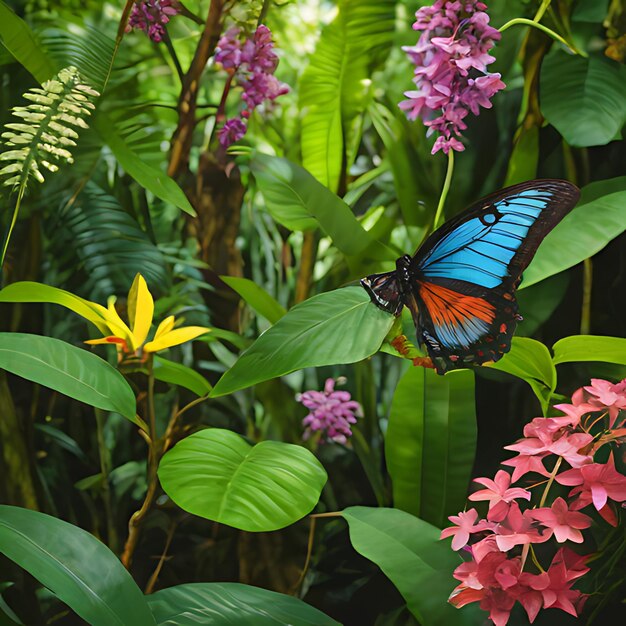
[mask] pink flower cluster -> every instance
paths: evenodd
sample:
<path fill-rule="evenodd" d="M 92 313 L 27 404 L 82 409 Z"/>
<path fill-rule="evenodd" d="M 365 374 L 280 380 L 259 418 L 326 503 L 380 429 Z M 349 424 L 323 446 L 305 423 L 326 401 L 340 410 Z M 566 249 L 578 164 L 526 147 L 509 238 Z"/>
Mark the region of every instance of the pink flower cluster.
<path fill-rule="evenodd" d="M 441 149 L 447 155 L 450 149 L 461 151 L 465 148 L 458 138 L 467 127 L 464 120 L 469 113 L 479 115 L 479 107 L 490 108 L 493 95 L 505 87 L 498 73 L 488 73 L 486 67 L 496 59 L 487 53 L 501 37 L 499 31 L 490 26 L 485 3 L 474 0 L 437 0 L 433 5 L 420 8 L 416 13 L 416 21 L 412 28 L 422 32 L 416 46 L 402 47 L 415 66 L 413 79 L 418 89 L 404 92 L 408 99 L 399 104 L 411 120 L 421 117 L 428 128 L 428 134 L 439 133 L 432 150 L 433 154 Z"/>
<path fill-rule="evenodd" d="M 357 417 L 362 415 L 362 410 L 359 403 L 352 400 L 349 391 L 335 391 L 335 384 L 343 384 L 346 380 L 342 378 L 335 380 L 330 378 L 325 381 L 325 386 L 323 391 L 310 390 L 296 396 L 296 400 L 302 403 L 310 412 L 303 420 L 304 431 L 303 439 L 307 440 L 316 432 L 321 432 L 321 442 L 334 442 L 344 444 L 352 434 L 351 425 L 357 422 Z"/>
<path fill-rule="evenodd" d="M 616 384 L 593 378 L 591 384 L 576 391 L 570 404 L 554 405 L 565 415 L 553 418 L 541 417 L 533 419 L 524 429 L 524 438 L 505 448 L 519 453 L 503 464 L 514 468 L 512 476 L 506 470 L 499 470 L 494 479 L 478 478 L 474 481 L 484 487 L 468 496 L 470 501 L 488 501 L 488 512 L 483 520 L 474 508 L 449 518 L 454 525 L 442 531 L 441 538 L 453 537 L 451 548 L 468 552 L 472 558 L 455 569 L 454 576 L 460 583 L 451 594 L 450 601 L 456 608 L 477 601 L 497 626 L 506 626 L 513 606 L 517 601 L 524 607 L 532 624 L 541 608 L 559 608 L 577 617 L 587 597 L 571 586 L 590 569 L 585 564 L 590 555 L 581 556 L 566 546 L 559 547 L 547 568 L 541 568 L 532 546 L 554 539 L 558 545 L 567 542 L 584 544 L 583 531 L 592 525 L 592 518 L 580 510 L 592 506 L 610 525 L 617 526 L 618 504 L 626 501 L 626 477 L 615 468 L 612 446 L 606 463 L 597 463 L 594 458 L 599 449 L 608 444 L 618 445 L 626 440 L 626 380 Z M 527 489 L 511 485 L 529 473 L 545 477 Z M 572 488 L 567 497 L 553 497 L 547 506 L 550 488 L 556 483 Z M 530 508 L 531 489 L 543 486 L 538 505 Z M 529 571 L 529 551 L 536 571 Z"/>
<path fill-rule="evenodd" d="M 225 148 L 244 136 L 247 128 L 245 121 L 254 109 L 264 103 L 273 101 L 279 96 L 290 91 L 287 85 L 278 81 L 274 74 L 279 60 L 275 52 L 271 31 L 265 25 L 259 25 L 253 36 L 242 41 L 240 27 L 231 27 L 219 40 L 214 61 L 223 67 L 243 90 L 244 108 L 239 117 L 228 119 L 218 134 L 220 144 Z"/>
<path fill-rule="evenodd" d="M 127 32 L 134 28 L 138 28 L 142 30 L 149 36 L 151 40 L 157 43 L 162 41 L 166 33 L 165 26 L 169 21 L 171 17 L 179 13 L 180 9 L 176 0 L 146 0 L 136 2 L 133 6 L 126 29 Z"/>

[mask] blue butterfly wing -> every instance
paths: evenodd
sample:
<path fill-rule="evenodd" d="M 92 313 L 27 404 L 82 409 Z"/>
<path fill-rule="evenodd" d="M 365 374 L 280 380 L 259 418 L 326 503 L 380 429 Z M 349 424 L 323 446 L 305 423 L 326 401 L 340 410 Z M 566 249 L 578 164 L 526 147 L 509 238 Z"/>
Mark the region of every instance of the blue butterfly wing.
<path fill-rule="evenodd" d="M 553 180 L 537 180 L 513 186 L 489 196 L 462 213 L 431 235 L 414 258 L 414 267 L 427 279 L 445 279 L 465 282 L 469 284 L 490 289 L 516 284 L 544 237 L 578 201 L 579 190 L 567 181 Z"/>
<path fill-rule="evenodd" d="M 483 199 L 447 223 L 429 237 L 413 258 L 410 270 L 413 280 L 411 285 L 412 299 L 405 302 L 411 309 L 418 331 L 438 372 L 443 373 L 450 369 L 497 360 L 509 350 L 518 317 L 514 293 L 522 274 L 545 236 L 575 205 L 580 191 L 569 182 L 556 180 L 537 180 L 509 187 Z"/>

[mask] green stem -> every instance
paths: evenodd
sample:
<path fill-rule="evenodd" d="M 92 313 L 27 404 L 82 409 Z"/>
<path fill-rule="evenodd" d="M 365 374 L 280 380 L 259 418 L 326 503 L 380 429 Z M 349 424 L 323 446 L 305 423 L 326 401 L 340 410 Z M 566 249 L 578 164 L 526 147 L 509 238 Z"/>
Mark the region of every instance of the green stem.
<path fill-rule="evenodd" d="M 17 198 L 11 221 L 3 246 L 2 251 L 0 258 L 0 271 L 4 264 L 5 257 L 7 252 L 12 233 L 17 220 L 22 199 L 24 195 L 26 189 L 26 185 L 24 184 L 20 186 Z M 0 279 L 0 283 L 2 282 Z"/>
<path fill-rule="evenodd" d="M 558 472 L 563 459 L 562 457 L 559 457 L 556 462 L 545 487 L 539 504 L 539 508 L 543 507 L 546 501 L 550 488 L 553 483 Z M 529 553 L 530 544 L 525 544 L 522 549 L 521 562 L 521 570 L 523 570 L 526 561 Z M 538 563 L 536 564 L 540 567 Z"/>
<path fill-rule="evenodd" d="M 533 19 L 533 21 L 538 22 L 541 20 L 546 11 L 549 7 L 551 3 L 551 0 L 543 0 L 543 1 Z"/>
<path fill-rule="evenodd" d="M 588 258 L 584 260 L 583 266 L 584 270 L 583 277 L 583 290 L 581 316 L 580 334 L 585 335 L 590 334 L 591 302 L 592 287 L 593 271 L 592 260 Z"/>
<path fill-rule="evenodd" d="M 451 148 L 448 153 L 448 158 L 447 169 L 444 183 L 437 208 L 433 224 L 433 231 L 437 229 L 443 217 L 443 210 L 450 187 L 454 168 L 454 152 Z"/>
<path fill-rule="evenodd" d="M 514 18 L 500 27 L 499 31 L 502 32 L 515 25 L 524 25 L 533 27 L 538 29 L 545 33 L 557 41 L 558 41 L 566 46 L 574 53 L 583 56 L 582 53 L 570 45 L 565 39 L 549 28 L 533 20 L 525 18 Z"/>
<path fill-rule="evenodd" d="M 557 474 L 563 459 L 562 457 L 559 457 L 555 464 L 555 465 L 550 476 L 543 493 L 539 504 L 539 508 L 543 507 L 547 498 L 551 485 L 552 485 Z"/>

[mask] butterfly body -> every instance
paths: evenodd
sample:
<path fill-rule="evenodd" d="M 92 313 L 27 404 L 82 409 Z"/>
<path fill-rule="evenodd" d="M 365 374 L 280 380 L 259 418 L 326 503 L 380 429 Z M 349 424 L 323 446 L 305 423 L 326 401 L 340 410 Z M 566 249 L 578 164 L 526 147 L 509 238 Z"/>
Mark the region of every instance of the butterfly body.
<path fill-rule="evenodd" d="M 541 180 L 515 185 L 487 197 L 460 214 L 433 233 L 413 256 L 405 255 L 397 260 L 395 271 L 367 276 L 361 283 L 377 306 L 394 315 L 399 315 L 405 305 L 411 311 L 419 342 L 424 345 L 435 368 L 441 375 L 449 370 L 497 360 L 509 351 L 513 334 L 520 318 L 514 294 L 523 273 L 543 238 L 578 201 L 579 190 L 567 181 Z"/>

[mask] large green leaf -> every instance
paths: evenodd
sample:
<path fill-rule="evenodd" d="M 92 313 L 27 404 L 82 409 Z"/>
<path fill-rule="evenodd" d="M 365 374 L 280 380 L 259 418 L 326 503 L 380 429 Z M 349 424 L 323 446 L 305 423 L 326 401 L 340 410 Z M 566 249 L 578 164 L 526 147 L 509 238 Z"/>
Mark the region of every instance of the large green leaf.
<path fill-rule="evenodd" d="M 556 387 L 557 375 L 549 350 L 544 344 L 531 338 L 521 337 L 513 337 L 511 351 L 505 355 L 498 361 L 485 366 L 511 374 L 527 382 L 530 386 L 539 400 L 543 410 L 547 410 L 550 398 Z"/>
<path fill-rule="evenodd" d="M 444 527 L 448 517 L 464 507 L 476 446 L 476 421 L 474 391 L 474 373 L 469 370 L 459 370 L 442 377 L 427 368 L 410 367 L 399 382 L 394 394 L 385 441 L 385 456 L 393 484 L 394 505 L 436 526 Z"/>
<path fill-rule="evenodd" d="M 553 347 L 554 356 L 553 360 L 554 364 L 573 362 L 600 362 L 626 365 L 626 339 L 617 337 L 579 335 L 564 338 L 555 343 Z"/>
<path fill-rule="evenodd" d="M 122 375 L 108 363 L 94 354 L 57 339 L 37 335 L 17 333 L 0 333 L 0 368 L 22 377 L 50 388 L 70 397 L 100 409 L 114 411 L 134 421 L 136 408 L 134 393 Z"/>
<path fill-rule="evenodd" d="M 158 472 L 163 489 L 182 509 L 199 516 L 244 530 L 254 532 L 277 530 L 295 522 L 311 511 L 316 504 L 327 477 L 325 470 L 312 453 L 304 447 L 276 441 L 265 441 L 252 446 L 236 433 L 222 429 L 205 429 L 182 440 L 162 458 Z"/>
<path fill-rule="evenodd" d="M 211 392 L 212 386 L 201 374 L 186 366 L 155 355 L 154 358 L 154 376 L 158 380 L 176 385 L 187 389 L 199 396 L 204 396 Z"/>
<path fill-rule="evenodd" d="M 349 287 L 317 295 L 294 307 L 273 326 L 260 336 L 251 347 L 242 354 L 232 368 L 226 372 L 214 387 L 212 396 L 220 396 L 303 368 L 357 362 L 376 353 L 395 318 L 373 305 L 364 289 L 357 287 Z"/>
<path fill-rule="evenodd" d="M 0 40 L 18 62 L 40 83 L 50 79 L 57 73 L 58 69 L 53 62 L 46 54 L 36 37 L 27 24 L 10 9 L 5 2 L 0 2 Z"/>
<path fill-rule="evenodd" d="M 439 542 L 439 529 L 403 511 L 385 508 L 351 507 L 341 512 L 349 525 L 350 538 L 353 546 L 360 554 L 376 563 L 397 588 L 404 598 L 408 607 L 422 626 L 477 626 L 484 622 L 485 615 L 474 607 L 468 607 L 458 610 L 446 602 L 456 582 L 452 576 L 453 570 L 462 562 L 456 553 L 451 550 L 448 542 Z"/>
<path fill-rule="evenodd" d="M 223 282 L 240 295 L 241 298 L 255 311 L 273 324 L 286 314 L 286 310 L 271 295 L 255 282 L 246 278 L 225 276 L 220 276 Z"/>
<path fill-rule="evenodd" d="M 91 322 L 105 335 L 111 334 L 106 324 L 103 314 L 95 304 L 69 292 L 58 288 L 40 283 L 28 281 L 20 281 L 9 285 L 0 291 L 0 302 L 52 303 L 61 305 L 71 310 Z"/>
<path fill-rule="evenodd" d="M 334 21 L 323 30 L 319 41 L 301 80 L 299 105 L 304 114 L 302 118 L 302 144 L 303 165 L 324 185 L 333 191 L 337 190 L 345 152 L 351 156 L 355 154 L 354 146 L 360 138 L 360 128 L 359 119 L 366 105 L 369 88 L 369 67 L 378 52 L 388 46 L 394 34 L 395 4 L 394 0 L 340 0 L 339 12 Z M 351 166 L 351 158 L 347 157 L 347 167 Z"/>
<path fill-rule="evenodd" d="M 601 181 L 584 187 L 581 202 L 546 236 L 529 267 L 525 270 L 522 288 L 529 286 L 542 280 L 576 265 L 600 251 L 613 239 L 622 233 L 626 228 L 626 191 L 617 191 L 598 197 L 596 195 L 605 183 L 611 191 L 610 181 Z"/>
<path fill-rule="evenodd" d="M 540 83 L 540 94 L 541 110 L 546 119 L 556 128 L 570 145 L 580 147 L 604 145 L 613 140 L 626 122 L 626 68 L 602 55 L 586 58 L 567 54 L 561 51 L 555 51 L 547 56 L 542 65 Z"/>
<path fill-rule="evenodd" d="M 308 171 L 286 159 L 256 152 L 250 162 L 250 167 L 256 178 L 265 199 L 268 209 L 277 221 L 294 230 L 309 229 L 319 224 L 326 235 L 330 237 L 337 248 L 347 256 L 358 255 L 372 246 L 380 257 L 396 258 L 383 245 L 375 241 L 355 217 L 351 209 L 341 198 L 318 182 Z"/>
<path fill-rule="evenodd" d="M 337 622 L 311 606 L 294 597 L 239 583 L 190 583 L 164 589 L 147 596 L 148 603 L 159 626 L 196 626 L 200 624 L 207 626 L 340 626 Z"/>
<path fill-rule="evenodd" d="M 100 136 L 103 142 L 107 144 L 122 168 L 143 187 L 162 200 L 172 204 L 191 216 L 195 216 L 196 214 L 185 194 L 175 181 L 164 172 L 143 161 L 134 151 L 130 149 L 122 137 L 116 131 L 115 125 L 106 114 L 98 113 L 93 119 L 93 126 Z"/>
<path fill-rule="evenodd" d="M 130 575 L 113 553 L 102 543 L 90 534 L 80 528 L 58 519 L 38 512 L 11 506 L 0 505 L 0 552 L 23 568 L 48 588 L 91 626 L 151 626 L 155 621 L 144 597 Z"/>

